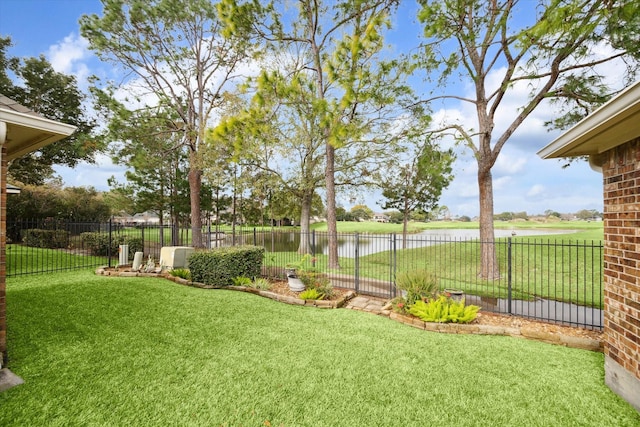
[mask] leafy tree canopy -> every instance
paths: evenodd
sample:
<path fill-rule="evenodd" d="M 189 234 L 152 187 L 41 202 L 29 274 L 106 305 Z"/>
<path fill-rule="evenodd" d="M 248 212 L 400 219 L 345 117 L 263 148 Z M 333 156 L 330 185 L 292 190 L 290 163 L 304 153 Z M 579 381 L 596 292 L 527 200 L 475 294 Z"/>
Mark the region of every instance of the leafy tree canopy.
<path fill-rule="evenodd" d="M 33 152 L 11 162 L 8 172 L 12 179 L 25 183 L 39 185 L 54 177 L 53 165 L 62 165 L 73 167 L 82 161 L 92 163 L 96 152 L 102 149 L 100 141 L 92 137 L 91 133 L 96 124 L 88 116 L 83 105 L 85 96 L 78 87 L 75 77 L 56 72 L 42 54 L 37 58 L 27 58 L 21 59 L 7 56 L 7 51 L 11 44 L 10 37 L 0 38 L 0 92 L 8 97 L 46 118 L 77 126 L 76 132 L 67 138 Z"/>

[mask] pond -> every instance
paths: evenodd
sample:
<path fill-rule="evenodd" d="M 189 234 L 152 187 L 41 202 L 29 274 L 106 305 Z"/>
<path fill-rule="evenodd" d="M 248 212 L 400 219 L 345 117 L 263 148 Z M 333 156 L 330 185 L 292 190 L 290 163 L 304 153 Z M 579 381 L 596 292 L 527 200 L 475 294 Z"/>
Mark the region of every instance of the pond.
<path fill-rule="evenodd" d="M 338 253 L 340 257 L 355 258 L 357 253 L 359 257 L 381 252 L 403 248 L 403 239 L 401 234 L 359 234 L 345 233 L 338 236 Z M 407 236 L 406 248 L 416 248 L 451 242 L 479 239 L 479 229 L 434 229 L 415 234 L 411 234 Z M 297 251 L 300 243 L 300 234 L 297 230 L 293 232 L 283 232 L 246 234 L 242 236 L 236 236 L 236 243 L 256 244 L 264 247 L 270 252 L 286 252 Z M 565 234 L 577 232 L 575 230 L 539 229 L 517 229 L 513 230 L 501 229 L 495 229 L 496 238 L 504 237 L 535 236 L 547 236 L 555 234 Z M 314 253 L 328 254 L 328 243 L 326 233 L 317 232 L 312 238 L 312 244 L 314 248 Z M 230 244 L 232 236 L 225 235 L 225 244 Z"/>

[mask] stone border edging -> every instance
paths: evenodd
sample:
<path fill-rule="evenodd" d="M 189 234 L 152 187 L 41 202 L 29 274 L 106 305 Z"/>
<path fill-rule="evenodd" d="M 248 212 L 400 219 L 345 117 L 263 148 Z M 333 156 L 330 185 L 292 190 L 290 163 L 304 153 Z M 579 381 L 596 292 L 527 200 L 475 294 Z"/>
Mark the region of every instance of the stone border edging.
<path fill-rule="evenodd" d="M 268 291 L 259 289 L 241 286 L 222 286 L 206 285 L 202 283 L 190 281 L 182 278 L 159 272 L 157 273 L 144 273 L 132 271 L 111 271 L 106 269 L 109 267 L 98 267 L 95 273 L 99 275 L 119 277 L 152 277 L 163 278 L 182 285 L 204 289 L 218 289 L 239 291 L 254 294 L 277 301 L 293 305 L 310 306 L 318 308 L 325 308 L 334 309 L 343 307 L 348 301 L 355 296 L 355 291 L 349 291 L 341 298 L 337 300 L 305 300 Z"/>
<path fill-rule="evenodd" d="M 389 318 L 416 328 L 434 332 L 458 334 L 499 335 L 504 335 L 519 338 L 523 338 L 580 349 L 598 352 L 603 352 L 603 342 L 589 338 L 569 336 L 570 335 L 555 334 L 529 327 L 524 327 L 518 328 L 476 324 L 436 323 L 423 321 L 417 318 L 407 316 L 391 311 L 388 316 Z"/>

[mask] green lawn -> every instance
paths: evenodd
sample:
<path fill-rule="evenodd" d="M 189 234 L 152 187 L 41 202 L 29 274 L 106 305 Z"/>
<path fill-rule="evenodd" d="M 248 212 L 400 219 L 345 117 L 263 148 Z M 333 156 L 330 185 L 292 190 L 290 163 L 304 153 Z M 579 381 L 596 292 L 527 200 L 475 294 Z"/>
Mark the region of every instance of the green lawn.
<path fill-rule="evenodd" d="M 640 414 L 603 385 L 603 354 L 507 337 L 438 334 L 421 331 L 379 316 L 348 310 L 325 310 L 286 305 L 250 294 L 220 290 L 215 291 L 184 287 L 162 279 L 110 278 L 81 272 L 9 279 L 7 293 L 9 367 L 27 382 L 0 395 L 0 426 L 113 426 L 117 425 L 246 426 L 404 426 L 442 425 L 471 426 L 592 426 L 597 425 L 640 426 Z"/>

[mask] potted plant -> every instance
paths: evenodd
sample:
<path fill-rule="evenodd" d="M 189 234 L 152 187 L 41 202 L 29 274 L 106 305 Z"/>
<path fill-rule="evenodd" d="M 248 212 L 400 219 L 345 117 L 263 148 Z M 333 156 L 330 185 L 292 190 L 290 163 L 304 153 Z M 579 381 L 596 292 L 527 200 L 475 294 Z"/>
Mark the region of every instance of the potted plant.
<path fill-rule="evenodd" d="M 306 265 L 307 261 L 310 257 L 310 254 L 305 254 L 299 261 L 295 262 L 287 263 L 285 267 L 285 271 L 290 290 L 294 292 L 300 292 L 305 290 L 305 285 L 299 277 L 300 273 L 308 269 Z"/>

